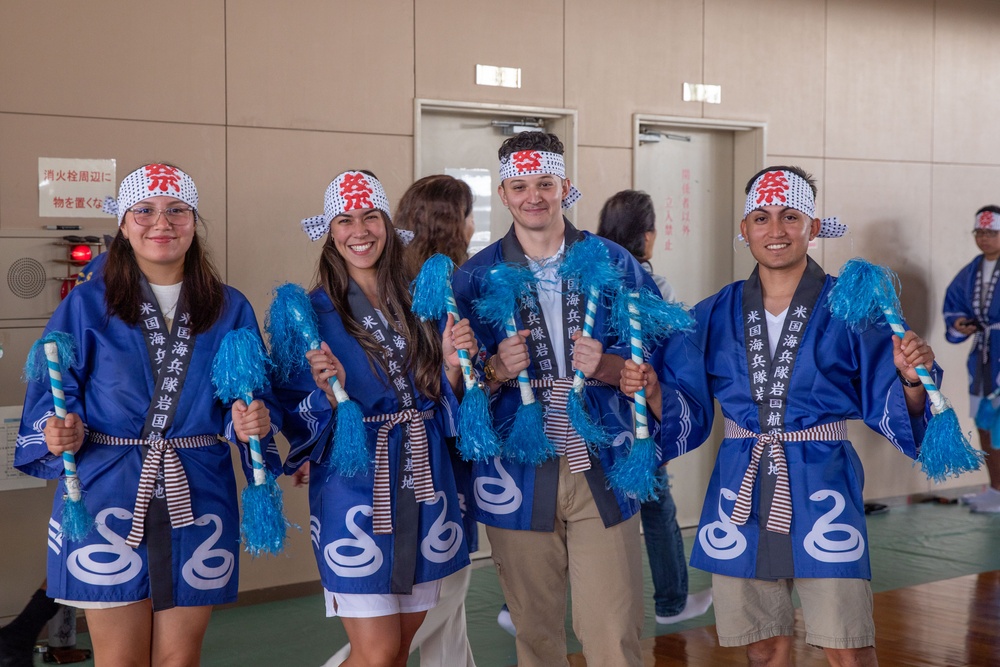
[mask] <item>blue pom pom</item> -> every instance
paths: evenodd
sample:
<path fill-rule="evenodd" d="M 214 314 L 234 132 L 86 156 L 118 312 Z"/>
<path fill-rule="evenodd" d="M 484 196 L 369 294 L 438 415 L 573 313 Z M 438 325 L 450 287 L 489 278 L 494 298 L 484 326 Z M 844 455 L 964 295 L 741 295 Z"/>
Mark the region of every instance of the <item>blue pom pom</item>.
<path fill-rule="evenodd" d="M 611 443 L 611 436 L 603 426 L 594 422 L 587 408 L 583 390 L 578 392 L 571 389 L 568 397 L 567 412 L 571 425 L 580 437 L 586 442 L 591 453 L 596 453 L 597 449 L 605 447 Z"/>
<path fill-rule="evenodd" d="M 293 283 L 287 283 L 274 289 L 274 297 L 266 315 L 265 328 L 269 340 L 276 377 L 285 382 L 298 371 L 309 367 L 304 354 L 309 350 L 319 348 L 318 321 L 307 293 L 301 286 Z"/>
<path fill-rule="evenodd" d="M 501 446 L 499 439 L 492 426 L 492 418 L 489 410 L 488 397 L 481 385 L 477 384 L 466 390 L 458 411 L 458 429 L 457 448 L 463 459 L 467 461 L 484 461 L 500 454 Z"/>
<path fill-rule="evenodd" d="M 533 274 L 527 266 L 508 263 L 502 263 L 491 269 L 488 279 L 486 280 L 482 296 L 476 300 L 474 307 L 477 315 L 486 322 L 495 325 L 502 326 L 517 309 L 519 301 L 531 295 L 531 289 L 535 282 Z M 531 304 L 536 304 L 532 298 Z"/>
<path fill-rule="evenodd" d="M 94 524 L 94 519 L 85 506 L 82 499 L 75 501 L 66 496 L 62 507 L 61 518 L 63 535 L 68 539 L 76 541 L 84 539 L 90 532 Z"/>
<path fill-rule="evenodd" d="M 333 444 L 333 448 L 327 464 L 337 469 L 340 474 L 346 477 L 352 477 L 360 473 L 367 473 L 370 463 L 370 458 L 367 441 L 367 432 L 363 419 L 363 414 L 359 405 L 353 400 L 339 402 L 336 409 Z"/>
<path fill-rule="evenodd" d="M 522 403 L 516 411 L 514 421 L 503 446 L 503 458 L 524 464 L 536 466 L 556 456 L 556 450 L 554 444 L 545 436 L 543 420 L 543 409 L 540 402 L 536 401 L 526 405 Z"/>
<path fill-rule="evenodd" d="M 23 374 L 26 381 L 49 382 L 49 374 L 47 360 L 44 351 L 44 345 L 51 342 L 56 343 L 58 351 L 60 373 L 66 374 L 67 370 L 76 367 L 76 346 L 72 335 L 61 331 L 51 331 L 35 342 L 30 349 L 25 365 Z"/>
<path fill-rule="evenodd" d="M 628 340 L 631 336 L 631 322 L 632 316 L 629 309 L 629 300 L 634 300 L 638 313 L 638 319 L 644 344 L 654 344 L 675 332 L 692 330 L 696 322 L 683 304 L 665 301 L 647 288 L 641 288 L 636 298 L 628 289 L 623 287 L 617 291 L 612 306 L 611 318 L 609 323 L 613 332 L 622 340 Z"/>
<path fill-rule="evenodd" d="M 657 474 L 655 442 L 650 438 L 634 439 L 628 455 L 617 459 L 608 473 L 608 480 L 611 487 L 630 497 L 634 497 L 640 502 L 645 502 L 656 499 L 662 491 L 663 483 Z"/>
<path fill-rule="evenodd" d="M 251 484 L 242 491 L 243 516 L 241 522 L 241 541 L 246 551 L 254 557 L 264 554 L 276 555 L 282 552 L 285 546 L 287 528 L 291 525 L 284 516 L 283 507 L 283 493 L 270 472 L 265 471 L 266 483 L 258 485 Z"/>
<path fill-rule="evenodd" d="M 993 394 L 992 394 L 981 399 L 975 418 L 976 427 L 982 430 L 990 430 L 995 427 L 1000 410 L 993 406 Z"/>
<path fill-rule="evenodd" d="M 413 296 L 411 310 L 422 320 L 438 321 L 447 315 L 448 298 L 452 290 L 450 280 L 454 265 L 453 261 L 444 254 L 435 254 L 425 261 L 418 275 L 411 285 L 411 289 Z"/>
<path fill-rule="evenodd" d="M 560 278 L 567 281 L 577 281 L 579 290 L 587 297 L 592 287 L 601 293 L 622 281 L 623 271 L 611 262 L 607 246 L 596 236 L 588 235 L 583 239 L 571 245 L 558 271 Z"/>
<path fill-rule="evenodd" d="M 213 360 L 211 377 L 215 390 L 215 396 L 225 404 L 266 390 L 269 386 L 268 378 L 271 362 L 257 333 L 249 328 L 241 328 L 230 331 L 225 335 Z"/>
<path fill-rule="evenodd" d="M 963 473 L 979 469 L 985 457 L 982 452 L 973 448 L 962 431 L 955 411 L 949 407 L 929 420 L 917 460 L 921 464 L 922 470 L 927 477 L 936 482 L 943 482 L 949 477 L 957 477 Z"/>
<path fill-rule="evenodd" d="M 888 268 L 868 262 L 861 258 L 853 258 L 845 263 L 834 286 L 830 291 L 828 299 L 828 306 L 833 316 L 843 321 L 854 330 L 860 330 L 884 316 L 883 311 L 887 309 L 899 314 L 901 310 L 895 287 L 898 282 L 897 276 Z"/>

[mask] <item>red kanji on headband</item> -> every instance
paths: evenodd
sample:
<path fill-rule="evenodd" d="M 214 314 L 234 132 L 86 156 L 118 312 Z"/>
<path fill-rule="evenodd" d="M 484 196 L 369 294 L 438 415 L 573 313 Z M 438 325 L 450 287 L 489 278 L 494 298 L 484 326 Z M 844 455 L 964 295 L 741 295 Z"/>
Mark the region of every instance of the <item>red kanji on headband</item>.
<path fill-rule="evenodd" d="M 151 181 L 148 187 L 149 191 L 157 191 L 166 192 L 171 190 L 176 192 L 180 190 L 179 184 L 180 176 L 179 171 L 175 168 L 161 164 L 151 164 L 144 167 L 146 174 Z"/>
<path fill-rule="evenodd" d="M 983 211 L 978 215 L 977 224 L 978 228 L 983 229 L 990 229 L 992 225 L 994 217 L 993 213 L 989 211 Z"/>
<path fill-rule="evenodd" d="M 528 150 L 524 150 L 515 152 L 511 154 L 511 159 L 518 172 L 522 172 L 538 170 L 542 169 L 541 155 L 538 151 Z"/>
<path fill-rule="evenodd" d="M 376 208 L 371 202 L 372 189 L 364 174 L 358 173 L 347 173 L 344 177 L 340 185 L 340 194 L 345 200 L 345 211 Z"/>
<path fill-rule="evenodd" d="M 756 187 L 757 193 L 756 205 L 774 205 L 787 203 L 787 197 L 785 196 L 789 187 L 788 182 L 783 171 L 772 171 L 764 174 L 759 180 Z"/>

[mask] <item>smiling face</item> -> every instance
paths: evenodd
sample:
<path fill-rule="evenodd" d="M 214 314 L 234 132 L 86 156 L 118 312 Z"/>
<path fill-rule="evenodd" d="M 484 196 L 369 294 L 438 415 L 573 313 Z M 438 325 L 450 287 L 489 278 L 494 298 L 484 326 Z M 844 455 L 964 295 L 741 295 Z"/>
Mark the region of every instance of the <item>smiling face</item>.
<path fill-rule="evenodd" d="M 742 220 L 740 226 L 741 232 L 749 244 L 751 253 L 761 267 L 772 270 L 778 270 L 798 268 L 805 264 L 808 245 L 819 231 L 820 221 L 810 217 L 798 210 L 782 206 L 770 205 L 754 209 Z"/>
<path fill-rule="evenodd" d="M 381 211 L 374 209 L 349 211 L 337 216 L 332 220 L 330 233 L 337 251 L 344 259 L 349 275 L 359 282 L 364 277 L 374 277 L 377 263 L 385 247 L 387 226 Z"/>
<path fill-rule="evenodd" d="M 170 209 L 184 210 L 191 209 L 189 205 L 176 198 L 168 196 L 155 196 L 140 201 L 125 214 L 121 228 L 122 234 L 129 242 L 133 250 L 137 264 L 149 281 L 155 284 L 175 284 L 182 280 L 184 260 L 194 237 L 196 216 L 194 212 L 179 216 L 176 222 L 170 222 L 163 211 Z M 137 224 L 133 210 L 150 208 L 156 215 L 156 219 L 149 227 Z"/>
<path fill-rule="evenodd" d="M 563 230 L 562 200 L 569 194 L 570 181 L 550 174 L 533 174 L 504 179 L 498 188 L 498 193 L 503 203 L 509 210 L 516 225 L 530 231 L 543 231 L 551 229 Z"/>

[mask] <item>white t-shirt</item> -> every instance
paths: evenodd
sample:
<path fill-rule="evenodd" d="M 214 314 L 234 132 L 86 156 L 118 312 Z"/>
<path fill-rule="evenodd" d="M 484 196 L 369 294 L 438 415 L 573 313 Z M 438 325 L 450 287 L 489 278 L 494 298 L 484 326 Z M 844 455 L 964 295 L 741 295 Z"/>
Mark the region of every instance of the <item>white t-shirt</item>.
<path fill-rule="evenodd" d="M 996 266 L 997 260 L 989 260 L 984 258 L 981 269 L 982 289 L 982 293 L 985 295 L 988 290 L 991 279 Z"/>
<path fill-rule="evenodd" d="M 558 270 L 565 253 L 565 240 L 555 255 L 537 262 L 529 257 L 528 263 L 537 280 L 538 303 L 550 335 L 549 343 L 558 367 L 558 377 L 564 377 L 568 374 L 565 365 L 565 346 L 564 333 L 565 323 L 562 316 L 562 302 L 561 281 L 558 275 Z"/>
<path fill-rule="evenodd" d="M 182 283 L 178 283 L 173 285 L 161 285 L 149 284 L 152 290 L 168 328 L 172 325 L 182 285 Z"/>
<path fill-rule="evenodd" d="M 780 337 L 782 329 L 788 310 L 787 306 L 780 314 L 773 315 L 765 309 L 765 313 L 768 333 L 768 339 L 771 358 L 773 359 Z"/>

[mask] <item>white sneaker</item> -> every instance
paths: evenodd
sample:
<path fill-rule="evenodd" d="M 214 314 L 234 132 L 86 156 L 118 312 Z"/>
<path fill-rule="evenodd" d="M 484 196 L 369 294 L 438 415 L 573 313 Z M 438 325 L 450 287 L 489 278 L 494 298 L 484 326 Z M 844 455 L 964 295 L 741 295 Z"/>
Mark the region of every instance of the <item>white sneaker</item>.
<path fill-rule="evenodd" d="M 994 502 L 984 502 L 970 505 L 970 511 L 974 513 L 1000 513 L 1000 498 Z"/>
<path fill-rule="evenodd" d="M 993 503 L 1000 502 L 1000 491 L 988 486 L 983 492 L 966 494 L 961 497 L 961 504 L 974 505 L 984 503 Z"/>
<path fill-rule="evenodd" d="M 657 624 L 668 625 L 677 623 L 697 617 L 707 612 L 713 601 L 712 589 L 710 588 L 698 593 L 688 595 L 684 609 L 677 614 L 670 616 L 664 616 L 656 615 L 655 617 Z"/>
<path fill-rule="evenodd" d="M 514 625 L 508 608 L 505 603 L 498 615 L 497 620 L 498 625 L 511 635 L 516 637 L 516 629 Z"/>

